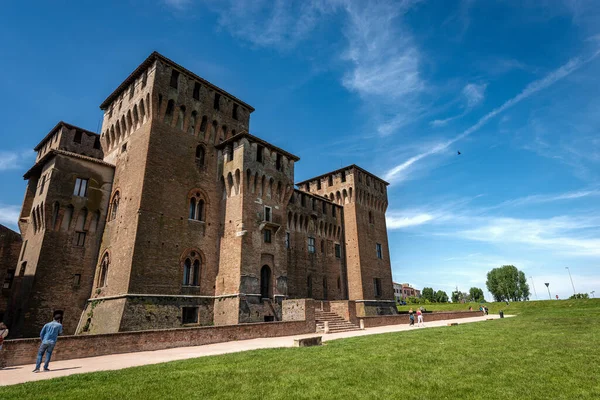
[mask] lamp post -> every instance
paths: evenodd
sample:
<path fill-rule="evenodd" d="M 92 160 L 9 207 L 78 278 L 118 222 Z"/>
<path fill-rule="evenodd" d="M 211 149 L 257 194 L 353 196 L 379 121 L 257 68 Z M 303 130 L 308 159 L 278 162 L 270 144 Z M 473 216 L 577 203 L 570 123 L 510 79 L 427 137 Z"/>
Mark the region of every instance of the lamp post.
<path fill-rule="evenodd" d="M 567 270 L 569 274 L 570 279 L 572 284 L 573 292 L 574 290 L 574 295 L 576 295 L 576 293 L 572 278 L 571 276 L 569 267 L 565 267 Z"/>
<path fill-rule="evenodd" d="M 532 283 L 532 288 L 533 286 L 534 293 L 536 297 L 536 300 L 540 300 L 539 299 L 537 295 L 534 283 L 532 276 L 530 276 L 530 279 Z"/>
<path fill-rule="evenodd" d="M 551 301 L 552 299 L 549 289 L 549 283 L 545 283 L 546 286 L 548 290 L 549 298 Z"/>

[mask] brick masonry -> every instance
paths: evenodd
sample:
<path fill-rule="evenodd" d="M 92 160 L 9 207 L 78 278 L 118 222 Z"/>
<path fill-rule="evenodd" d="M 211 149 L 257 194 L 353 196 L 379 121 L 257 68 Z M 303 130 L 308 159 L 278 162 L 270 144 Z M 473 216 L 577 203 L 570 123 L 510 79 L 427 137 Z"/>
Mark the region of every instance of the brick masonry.
<path fill-rule="evenodd" d="M 25 174 L 28 184 L 20 220 L 26 264 L 8 319 L 12 337 L 33 337 L 58 309 L 63 313 L 66 333 L 95 334 L 212 325 L 281 321 L 283 299 L 311 298 L 331 301 L 356 300 L 356 315 L 395 314 L 385 214 L 387 207 L 387 182 L 353 164 L 294 186 L 295 167 L 300 158 L 249 133 L 252 107 L 158 53 L 153 53 L 99 106 L 104 114 L 100 135 L 61 122 L 38 144 L 36 164 Z M 73 196 L 76 177 L 89 177 L 88 195 Z M 85 246 L 72 245 L 81 231 L 87 234 Z M 185 272 L 192 263 L 198 272 L 192 280 Z"/>
<path fill-rule="evenodd" d="M 286 321 L 267 323 L 255 323 L 206 327 L 200 327 L 115 333 L 94 335 L 60 336 L 52 356 L 55 361 L 115 354 L 157 350 L 180 347 L 197 346 L 216 343 L 265 337 L 275 337 L 311 333 L 315 333 L 314 305 L 311 300 L 284 300 L 284 317 Z M 41 340 L 37 339 L 25 339 L 5 340 L 3 349 L 0 353 L 0 366 L 10 366 L 34 363 Z"/>
<path fill-rule="evenodd" d="M 360 317 L 364 322 L 364 327 L 367 328 L 390 325 L 405 324 L 409 324 L 409 314 L 401 314 L 399 315 L 392 315 L 372 316 Z M 480 311 L 460 311 L 456 312 L 440 312 L 424 313 L 423 315 L 424 323 L 435 321 L 453 319 L 476 317 L 485 315 Z M 415 314 L 415 324 L 417 323 Z"/>

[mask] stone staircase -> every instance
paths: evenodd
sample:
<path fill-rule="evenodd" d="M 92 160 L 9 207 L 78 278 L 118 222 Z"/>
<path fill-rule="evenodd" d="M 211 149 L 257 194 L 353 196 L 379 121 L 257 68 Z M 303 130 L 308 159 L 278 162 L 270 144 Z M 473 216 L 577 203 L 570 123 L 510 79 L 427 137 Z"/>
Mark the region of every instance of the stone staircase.
<path fill-rule="evenodd" d="M 359 330 L 360 328 L 350 322 L 345 320 L 340 316 L 334 312 L 324 311 L 317 309 L 315 310 L 316 328 L 316 333 L 324 333 L 324 323 L 327 321 L 329 325 L 329 333 L 335 333 L 342 332 Z"/>

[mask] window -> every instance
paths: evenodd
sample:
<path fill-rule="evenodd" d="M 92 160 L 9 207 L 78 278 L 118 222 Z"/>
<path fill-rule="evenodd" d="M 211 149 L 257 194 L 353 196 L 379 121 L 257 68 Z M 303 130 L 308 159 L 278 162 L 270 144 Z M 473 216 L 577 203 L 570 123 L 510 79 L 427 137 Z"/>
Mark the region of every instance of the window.
<path fill-rule="evenodd" d="M 21 263 L 21 268 L 19 272 L 19 276 L 22 277 L 25 275 L 26 267 L 27 267 L 27 263 L 26 261 Z"/>
<path fill-rule="evenodd" d="M 199 257 L 196 252 L 192 252 L 190 255 L 196 258 L 192 261 L 189 257 L 185 259 L 184 265 L 183 286 L 199 286 L 199 282 L 200 270 L 201 263 Z"/>
<path fill-rule="evenodd" d="M 371 211 L 370 210 L 368 214 L 369 222 L 370 224 L 374 224 L 374 219 L 373 215 Z"/>
<path fill-rule="evenodd" d="M 263 157 L 264 147 L 261 145 L 257 145 L 256 160 L 258 162 L 263 162 Z"/>
<path fill-rule="evenodd" d="M 271 207 L 265 206 L 264 209 L 264 221 L 271 222 L 272 220 L 272 211 Z"/>
<path fill-rule="evenodd" d="M 81 278 L 81 274 L 74 274 L 73 279 L 73 286 L 79 286 L 80 284 Z"/>
<path fill-rule="evenodd" d="M 74 196 L 85 197 L 87 196 L 88 180 L 89 179 L 77 178 L 76 177 L 76 181 L 74 190 L 73 194 Z"/>
<path fill-rule="evenodd" d="M 198 191 L 195 195 L 190 198 L 189 207 L 189 220 L 204 221 L 205 219 L 205 203 L 203 199 L 202 200 L 201 195 Z"/>
<path fill-rule="evenodd" d="M 317 203 L 316 199 L 311 199 L 312 206 L 312 210 L 315 211 L 316 211 L 317 207 Z"/>
<path fill-rule="evenodd" d="M 123 153 L 127 151 L 127 143 L 123 143 L 121 147 L 121 153 Z"/>
<path fill-rule="evenodd" d="M 73 141 L 80 144 L 82 140 L 82 131 L 78 130 L 76 130 Z"/>
<path fill-rule="evenodd" d="M 378 243 L 377 242 L 376 247 L 377 257 L 378 259 L 382 259 L 382 245 Z"/>
<path fill-rule="evenodd" d="M 342 171 L 341 174 L 341 180 L 342 182 L 346 182 L 346 175 L 345 171 Z"/>
<path fill-rule="evenodd" d="M 308 240 L 308 252 L 314 254 L 315 252 L 315 238 L 311 237 L 309 237 Z"/>
<path fill-rule="evenodd" d="M 107 278 L 110 261 L 109 263 L 109 256 L 106 252 L 102 259 L 100 270 L 100 273 L 98 287 L 105 287 L 107 283 Z"/>
<path fill-rule="evenodd" d="M 100 149 L 101 147 L 100 137 L 98 136 L 96 136 L 94 141 L 93 148 L 96 149 Z"/>
<path fill-rule="evenodd" d="M 327 213 L 327 209 L 326 204 L 323 200 L 322 205 L 322 212 L 325 216 Z"/>
<path fill-rule="evenodd" d="M 321 181 L 319 178 L 317 181 L 317 190 L 321 190 Z"/>
<path fill-rule="evenodd" d="M 28 241 L 26 239 L 23 244 L 22 250 L 20 258 L 20 260 L 22 260 L 25 254 L 25 253 L 27 246 Z"/>
<path fill-rule="evenodd" d="M 195 158 L 197 167 L 201 169 L 204 165 L 205 157 L 205 150 L 203 146 L 199 144 L 196 148 Z"/>
<path fill-rule="evenodd" d="M 271 233 L 272 233 L 270 229 L 264 229 L 263 233 L 264 237 L 264 242 L 267 243 L 271 243 Z"/>
<path fill-rule="evenodd" d="M 286 232 L 285 241 L 285 245 L 286 249 L 290 249 L 290 233 L 288 232 Z"/>
<path fill-rule="evenodd" d="M 147 75 L 147 71 L 146 70 L 143 74 L 142 79 L 142 88 L 146 86 L 148 74 Z"/>
<path fill-rule="evenodd" d="M 215 92 L 213 108 L 216 110 L 220 110 L 220 94 L 216 93 Z"/>
<path fill-rule="evenodd" d="M 134 96 L 135 90 L 135 84 L 132 84 L 130 87 L 129 99 L 131 100 Z"/>
<path fill-rule="evenodd" d="M 282 171 L 283 169 L 282 158 L 281 154 L 277 154 L 276 157 L 276 168 L 278 171 Z"/>
<path fill-rule="evenodd" d="M 109 220 L 113 220 L 116 218 L 118 211 L 120 196 L 119 191 L 116 191 L 114 195 L 113 194 L 113 199 L 111 203 L 110 218 Z"/>
<path fill-rule="evenodd" d="M 79 247 L 83 247 L 85 243 L 86 233 L 86 232 L 79 231 L 77 232 L 76 233 L 75 242 L 75 246 Z"/>
<path fill-rule="evenodd" d="M 199 308 L 197 307 L 183 307 L 182 310 L 182 324 L 197 324 L 198 322 L 198 314 Z"/>
<path fill-rule="evenodd" d="M 202 121 L 201 119 L 200 132 L 204 132 L 206 131 L 207 123 L 207 116 L 203 116 Z"/>
<path fill-rule="evenodd" d="M 174 109 L 174 99 L 173 101 L 172 99 L 168 101 L 164 119 L 164 122 L 170 125 L 172 121 L 173 117 Z"/>
<path fill-rule="evenodd" d="M 197 82 L 195 82 L 193 92 L 193 97 L 195 100 L 199 100 L 200 98 L 200 84 Z"/>
<path fill-rule="evenodd" d="M 236 104 L 234 104 L 233 107 L 232 114 L 232 118 L 236 120 L 238 120 L 238 107 L 240 107 Z"/>
<path fill-rule="evenodd" d="M 321 253 L 325 253 L 325 241 L 323 240 L 321 240 Z"/>
<path fill-rule="evenodd" d="M 178 88 L 178 84 L 179 72 L 175 70 L 172 70 L 170 81 L 170 85 L 171 87 L 176 89 Z"/>
<path fill-rule="evenodd" d="M 335 245 L 335 257 L 337 258 L 341 258 L 341 245 L 337 243 Z"/>
<path fill-rule="evenodd" d="M 375 297 L 380 297 L 381 295 L 381 282 L 380 278 L 373 278 L 374 288 L 374 293 Z"/>
<path fill-rule="evenodd" d="M 10 269 L 6 271 L 5 279 L 3 285 L 3 289 L 10 289 L 12 285 L 14 278 L 15 273 L 15 269 Z"/>
<path fill-rule="evenodd" d="M 301 194 L 301 203 L 302 207 L 305 207 L 306 205 L 306 198 L 304 194 Z"/>
<path fill-rule="evenodd" d="M 333 186 L 333 177 L 331 174 L 328 178 L 328 186 Z"/>
<path fill-rule="evenodd" d="M 305 190 L 308 192 L 310 192 L 310 184 L 307 182 L 305 185 Z"/>
<path fill-rule="evenodd" d="M 41 195 L 43 193 L 46 181 L 46 176 L 45 174 L 42 178 L 42 182 L 41 182 L 39 194 Z"/>
<path fill-rule="evenodd" d="M 333 204 L 332 206 L 332 215 L 335 219 L 336 215 L 336 208 Z"/>

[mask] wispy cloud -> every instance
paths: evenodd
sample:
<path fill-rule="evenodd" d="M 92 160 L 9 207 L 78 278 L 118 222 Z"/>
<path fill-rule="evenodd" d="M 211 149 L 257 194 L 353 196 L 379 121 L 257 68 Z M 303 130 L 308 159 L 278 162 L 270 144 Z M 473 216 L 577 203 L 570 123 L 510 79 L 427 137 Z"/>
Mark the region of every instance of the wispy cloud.
<path fill-rule="evenodd" d="M 456 142 L 466 137 L 479 130 L 493 118 L 531 96 L 555 83 L 571 74 L 585 64 L 593 60 L 600 54 L 600 50 L 596 50 L 592 55 L 586 58 L 577 57 L 573 59 L 539 80 L 534 81 L 529 84 L 517 95 L 486 114 L 473 125 L 458 135 L 422 153 L 412 157 L 402 163 L 390 168 L 384 175 L 384 179 L 391 182 L 397 182 L 406 178 L 407 170 L 412 167 L 415 163 L 431 155 L 440 153 Z"/>
<path fill-rule="evenodd" d="M 22 168 L 24 163 L 30 161 L 35 155 L 34 151 L 28 150 L 22 151 L 14 150 L 12 151 L 0 151 L 0 171 L 17 169 Z"/>
<path fill-rule="evenodd" d="M 431 122 L 431 125 L 435 127 L 439 127 L 447 125 L 450 121 L 456 120 L 465 116 L 484 100 L 485 96 L 485 91 L 488 85 L 484 83 L 479 84 L 469 83 L 462 89 L 461 95 L 464 99 L 465 106 L 464 107 L 464 111 L 457 115 L 444 119 L 438 119 Z"/>
<path fill-rule="evenodd" d="M 389 229 L 398 229 L 407 227 L 412 226 L 421 225 L 431 221 L 435 218 L 434 215 L 427 213 L 419 213 L 411 215 L 408 213 L 394 212 L 390 212 L 386 214 L 386 224 Z"/>
<path fill-rule="evenodd" d="M 176 10 L 180 11 L 185 9 L 192 4 L 192 0 L 162 0 L 164 4 Z"/>
<path fill-rule="evenodd" d="M 17 229 L 17 224 L 20 212 L 20 208 L 19 206 L 0 204 L 0 223 L 9 227 L 13 229 Z"/>

